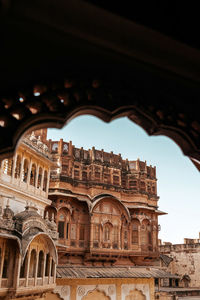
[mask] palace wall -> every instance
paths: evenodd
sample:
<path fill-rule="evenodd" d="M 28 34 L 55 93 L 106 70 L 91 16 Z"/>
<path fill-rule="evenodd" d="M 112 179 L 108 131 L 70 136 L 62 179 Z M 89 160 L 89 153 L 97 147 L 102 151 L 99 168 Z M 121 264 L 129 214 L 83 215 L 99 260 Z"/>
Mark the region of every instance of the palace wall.
<path fill-rule="evenodd" d="M 175 273 L 180 275 L 181 277 L 180 285 L 184 287 L 200 287 L 200 244 L 199 239 L 184 239 L 184 244 L 172 244 L 168 243 L 160 246 L 159 247 L 161 253 L 167 255 L 173 259 L 167 268 L 169 272 Z"/>

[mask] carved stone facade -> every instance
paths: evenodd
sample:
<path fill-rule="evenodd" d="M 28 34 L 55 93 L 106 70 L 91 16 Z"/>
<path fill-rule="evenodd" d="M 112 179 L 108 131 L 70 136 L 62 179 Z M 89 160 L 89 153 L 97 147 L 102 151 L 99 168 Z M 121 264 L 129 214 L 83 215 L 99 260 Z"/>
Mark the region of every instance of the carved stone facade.
<path fill-rule="evenodd" d="M 25 137 L 22 142 L 13 158 L 6 159 L 1 162 L 0 179 L 0 278 L 0 299 L 15 299 L 19 298 L 28 299 L 44 299 L 45 293 L 55 288 L 56 284 L 56 276 L 57 254 L 55 243 L 58 236 L 57 231 L 57 227 L 54 220 L 44 219 L 44 207 L 50 203 L 48 199 L 48 188 L 50 171 L 50 167 L 52 163 L 47 147 L 32 134 Z"/>
<path fill-rule="evenodd" d="M 156 168 L 148 165 L 140 160 L 132 161 L 125 160 L 119 155 L 112 153 L 108 153 L 94 148 L 87 150 L 73 146 L 71 142 L 46 140 L 46 136 L 43 132 L 43 142 L 47 144 L 50 150 L 54 164 L 51 169 L 51 175 L 49 189 L 49 197 L 52 201 L 51 206 L 46 207 L 45 214 L 45 218 L 54 219 L 58 227 L 59 237 L 59 243 L 58 248 L 60 264 L 113 265 L 139 265 L 152 264 L 153 260 L 158 257 L 158 233 L 159 229 L 158 220 L 158 216 L 165 213 L 158 210 L 157 182 L 156 175 Z M 41 133 L 35 132 L 36 136 Z"/>

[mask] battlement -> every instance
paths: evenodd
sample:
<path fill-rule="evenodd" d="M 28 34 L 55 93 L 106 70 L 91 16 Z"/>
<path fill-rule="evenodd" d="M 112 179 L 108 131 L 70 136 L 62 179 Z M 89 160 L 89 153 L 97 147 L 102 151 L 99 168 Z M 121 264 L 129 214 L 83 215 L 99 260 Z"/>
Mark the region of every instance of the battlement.
<path fill-rule="evenodd" d="M 48 142 L 49 150 L 54 155 L 62 157 L 69 157 L 78 162 L 82 162 L 86 164 L 90 164 L 95 163 L 101 165 L 105 165 L 109 167 L 115 166 L 113 167 L 120 169 L 133 173 L 142 172 L 146 174 L 151 178 L 156 179 L 156 167 L 148 166 L 146 162 L 140 161 L 139 159 L 131 161 L 127 159 L 123 159 L 120 154 L 115 154 L 112 152 L 108 153 L 103 150 L 98 150 L 94 148 L 86 150 L 82 148 L 78 148 L 73 145 L 71 141 L 65 143 L 62 138 L 60 141 L 52 141 L 51 138 Z"/>

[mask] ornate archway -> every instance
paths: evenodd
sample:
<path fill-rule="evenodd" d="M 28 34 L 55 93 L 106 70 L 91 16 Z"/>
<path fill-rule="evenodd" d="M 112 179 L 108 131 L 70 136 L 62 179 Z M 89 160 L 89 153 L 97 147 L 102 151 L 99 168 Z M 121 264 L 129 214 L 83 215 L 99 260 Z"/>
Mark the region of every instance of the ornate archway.
<path fill-rule="evenodd" d="M 45 126 L 60 128 L 70 120 L 75 117 L 82 114 L 93 114 L 108 123 L 118 117 L 125 116 L 139 125 L 150 135 L 164 135 L 169 137 L 179 145 L 185 155 L 191 158 L 199 169 L 200 155 L 200 134 L 199 103 L 200 93 L 199 83 L 200 65 L 200 51 L 177 42 L 157 32 L 94 6 L 89 2 L 78 0 L 59 3 L 53 0 L 51 6 L 39 1 L 31 1 L 28 6 L 26 0 L 22 0 L 17 4 L 13 1 L 3 1 L 0 9 L 3 41 L 1 49 L 3 53 L 2 67 L 0 71 L 2 78 L 0 90 L 0 155 L 2 159 L 12 154 L 20 138 L 27 130 L 40 128 Z M 26 40 L 26 47 L 16 47 L 16 45 L 23 45 Z M 12 49 L 16 49 L 13 57 Z M 55 16 L 55 9 L 59 13 Z"/>

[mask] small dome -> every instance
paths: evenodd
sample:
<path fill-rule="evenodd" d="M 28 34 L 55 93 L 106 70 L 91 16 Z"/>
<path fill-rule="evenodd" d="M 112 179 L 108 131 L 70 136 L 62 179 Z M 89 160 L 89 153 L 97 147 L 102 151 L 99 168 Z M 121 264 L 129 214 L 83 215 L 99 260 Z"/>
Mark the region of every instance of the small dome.
<path fill-rule="evenodd" d="M 25 208 L 25 210 L 15 215 L 13 219 L 15 220 L 22 221 L 26 220 L 28 218 L 32 217 L 36 217 L 42 219 L 42 217 L 38 214 L 37 210 L 38 210 L 35 206 L 31 205 L 27 205 Z"/>

